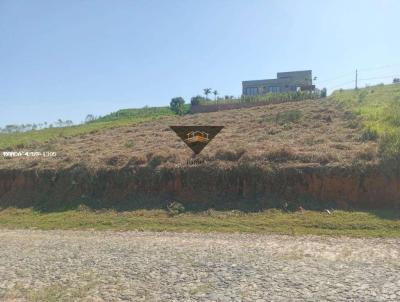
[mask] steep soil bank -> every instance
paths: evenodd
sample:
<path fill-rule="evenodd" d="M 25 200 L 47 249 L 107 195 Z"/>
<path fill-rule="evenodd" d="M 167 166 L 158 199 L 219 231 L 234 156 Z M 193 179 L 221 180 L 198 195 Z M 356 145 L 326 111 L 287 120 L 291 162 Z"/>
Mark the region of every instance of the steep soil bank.
<path fill-rule="evenodd" d="M 344 209 L 349 208 L 358 208 L 371 209 L 400 207 L 400 177 L 387 175 L 374 166 L 361 171 L 353 168 L 333 167 L 286 168 L 276 169 L 246 165 L 237 165 L 223 169 L 213 165 L 199 166 L 151 168 L 147 166 L 127 167 L 122 169 L 90 171 L 81 165 L 65 170 L 0 170 L 0 206 L 4 207 L 8 206 L 27 207 L 33 206 L 47 208 L 73 207 L 79 204 L 86 204 L 93 207 L 113 207 L 118 208 L 157 207 L 164 206 L 173 199 L 193 208 L 244 208 L 255 209 L 280 206 L 286 202 L 293 207 L 300 205 L 311 208 L 330 206 Z"/>

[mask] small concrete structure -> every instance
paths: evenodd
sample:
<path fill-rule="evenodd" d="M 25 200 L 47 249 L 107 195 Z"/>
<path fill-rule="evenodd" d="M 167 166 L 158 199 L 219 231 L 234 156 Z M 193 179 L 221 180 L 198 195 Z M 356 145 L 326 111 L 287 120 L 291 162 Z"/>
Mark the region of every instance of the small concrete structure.
<path fill-rule="evenodd" d="M 276 79 L 267 79 L 263 80 L 243 81 L 242 84 L 242 95 L 247 96 L 260 95 L 268 93 L 293 92 L 300 91 L 312 91 L 316 88 L 312 83 L 312 70 L 305 70 L 303 71 L 279 72 L 278 71 Z"/>

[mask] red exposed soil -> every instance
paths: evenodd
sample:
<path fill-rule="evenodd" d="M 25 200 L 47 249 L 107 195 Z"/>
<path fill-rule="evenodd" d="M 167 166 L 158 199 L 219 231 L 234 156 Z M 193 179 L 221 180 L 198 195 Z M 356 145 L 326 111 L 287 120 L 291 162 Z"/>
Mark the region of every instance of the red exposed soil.
<path fill-rule="evenodd" d="M 196 204 L 200 207 L 233 208 L 241 205 L 258 208 L 275 206 L 284 202 L 292 202 L 305 207 L 310 200 L 321 202 L 321 206 L 328 204 L 338 208 L 400 208 L 400 178 L 386 175 L 379 170 L 371 167 L 362 173 L 356 170 L 338 168 L 289 168 L 273 171 L 254 166 L 240 167 L 236 166 L 223 170 L 216 167 L 193 167 L 173 169 L 127 168 L 116 170 L 89 171 L 84 168 L 77 166 L 71 169 L 61 171 L 9 170 L 0 172 L 0 206 L 33 206 L 44 202 L 51 206 L 57 207 L 61 205 L 67 206 L 87 202 L 94 206 L 118 207 L 120 203 L 133 206 L 139 201 L 151 201 L 159 205 L 164 205 L 172 200 L 177 200 L 185 204 Z"/>

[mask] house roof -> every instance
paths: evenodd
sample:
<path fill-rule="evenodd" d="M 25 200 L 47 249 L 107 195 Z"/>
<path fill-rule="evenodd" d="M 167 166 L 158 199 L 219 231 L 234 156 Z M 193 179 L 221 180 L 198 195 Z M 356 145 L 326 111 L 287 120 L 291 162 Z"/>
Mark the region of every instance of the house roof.
<path fill-rule="evenodd" d="M 242 85 L 245 86 L 252 86 L 271 85 L 278 84 L 276 85 L 281 85 L 287 83 L 295 83 L 299 82 L 300 83 L 305 80 L 312 80 L 312 70 L 302 70 L 300 71 L 278 72 L 277 74 L 277 78 L 271 79 L 254 80 L 242 81 Z"/>

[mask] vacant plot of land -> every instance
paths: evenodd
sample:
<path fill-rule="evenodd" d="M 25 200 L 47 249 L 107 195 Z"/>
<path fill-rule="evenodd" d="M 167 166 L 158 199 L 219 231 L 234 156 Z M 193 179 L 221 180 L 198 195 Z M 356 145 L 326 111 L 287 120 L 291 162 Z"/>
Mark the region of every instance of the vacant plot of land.
<path fill-rule="evenodd" d="M 61 137 L 57 140 L 37 145 L 33 150 L 57 152 L 57 158 L 20 158 L 10 159 L 0 158 L 0 167 L 67 167 L 79 162 L 96 168 L 103 167 L 122 167 L 129 162 L 140 165 L 153 164 L 174 164 L 184 162 L 191 157 L 192 152 L 169 127 L 169 125 L 221 125 L 225 127 L 200 155 L 207 160 L 225 163 L 241 161 L 247 161 L 271 163 L 284 163 L 288 165 L 340 165 L 351 164 L 357 161 L 372 162 L 376 160 L 376 142 L 362 140 L 362 125 L 359 118 L 350 112 L 345 111 L 339 104 L 325 100 L 311 100 L 298 102 L 271 105 L 252 108 L 191 115 L 162 117 L 154 121 L 141 123 L 136 125 L 103 130 L 89 134 Z"/>
<path fill-rule="evenodd" d="M 160 231 L 189 232 L 238 232 L 272 234 L 306 235 L 310 234 L 319 235 L 370 237 L 400 237 L 400 218 L 399 213 L 386 211 L 364 212 L 355 212 L 335 211 L 331 214 L 311 211 L 288 213 L 277 210 L 269 210 L 257 213 L 245 213 L 238 211 L 217 211 L 211 210 L 195 213 L 187 213 L 171 216 L 168 212 L 161 210 L 142 210 L 126 212 L 106 211 L 93 211 L 85 209 L 49 213 L 37 212 L 30 209 L 8 209 L 0 211 L 0 228 L 37 228 L 46 230 L 59 229 L 65 229 L 82 230 L 86 229 L 126 231 L 131 230 Z"/>
<path fill-rule="evenodd" d="M 0 300 L 6 301 L 204 301 L 400 301 L 400 256 L 398 239 L 363 239 L 278 236 L 266 236 L 242 234 L 187 234 L 134 232 L 52 231 L 4 230 L 0 232 Z"/>

